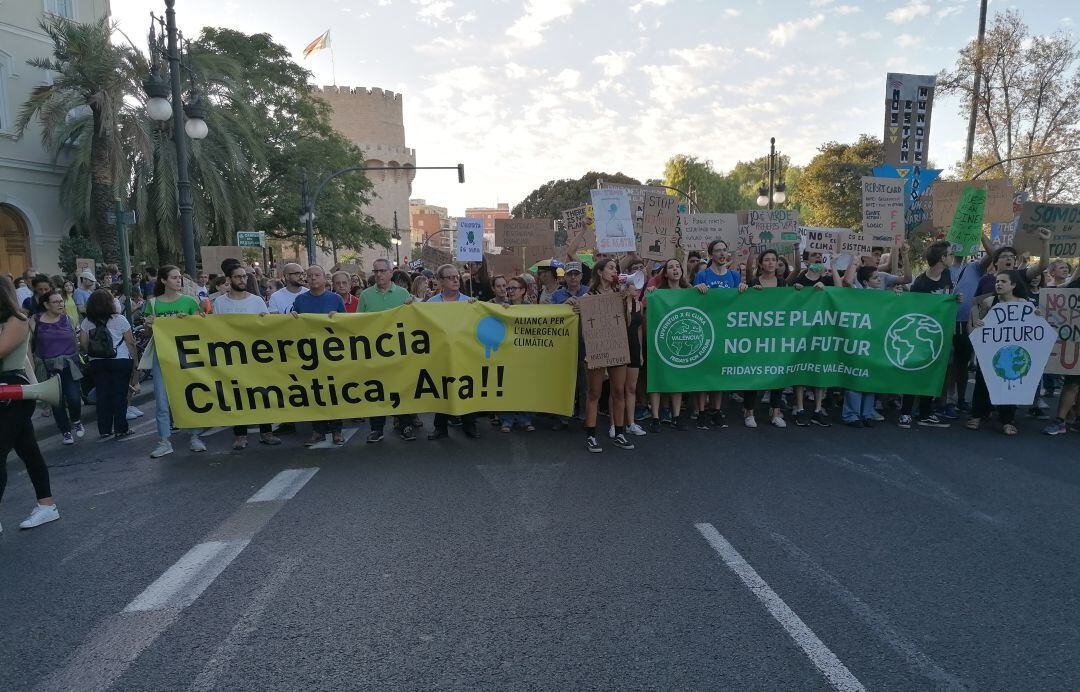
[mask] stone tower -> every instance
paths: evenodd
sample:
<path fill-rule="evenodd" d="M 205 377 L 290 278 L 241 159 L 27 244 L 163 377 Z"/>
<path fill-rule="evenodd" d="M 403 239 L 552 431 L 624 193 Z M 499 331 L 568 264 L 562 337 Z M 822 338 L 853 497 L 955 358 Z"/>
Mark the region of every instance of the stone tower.
<path fill-rule="evenodd" d="M 331 105 L 333 110 L 331 118 L 334 128 L 362 149 L 368 166 L 416 166 L 415 150 L 406 146 L 403 119 L 402 95 L 378 88 L 324 86 L 316 93 Z M 394 212 L 397 212 L 399 233 L 402 239 L 399 251 L 403 262 L 413 246 L 409 231 L 409 203 L 415 171 L 369 171 L 367 175 L 374 185 L 373 200 L 364 210 L 386 229 L 393 229 Z M 392 245 L 389 249 L 378 247 L 364 249 L 360 266 L 367 271 L 375 258 L 387 258 L 394 262 L 398 255 Z"/>

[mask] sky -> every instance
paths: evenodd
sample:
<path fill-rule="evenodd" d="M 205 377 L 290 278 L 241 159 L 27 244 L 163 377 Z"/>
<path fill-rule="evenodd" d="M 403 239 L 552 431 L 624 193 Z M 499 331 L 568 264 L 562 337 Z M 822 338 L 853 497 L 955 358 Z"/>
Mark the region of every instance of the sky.
<path fill-rule="evenodd" d="M 662 177 L 664 163 L 676 153 L 710 160 L 719 171 L 768 153 L 770 136 L 795 164 L 807 164 L 824 141 L 853 142 L 862 132 L 882 136 L 886 73 L 934 74 L 953 65 L 958 49 L 976 36 L 979 0 L 751 0 L 177 0 L 177 24 L 191 37 L 206 25 L 269 33 L 313 73 L 315 84 L 383 88 L 403 94 L 406 143 L 417 150 L 417 166 L 466 166 L 466 184 L 458 184 L 454 171 L 418 171 L 412 195 L 462 216 L 465 207 L 517 202 L 548 179 L 577 178 L 589 170 L 626 173 L 642 180 Z M 962 156 L 967 120 L 955 98 L 938 97 L 933 107 L 929 159 L 946 170 Z M 989 13 L 1019 8 L 1034 33 L 1075 32 L 1080 11 L 1070 0 L 991 1 Z M 165 4 L 143 0 L 110 0 L 115 21 L 138 43 L 148 28 L 148 12 Z M 329 28 L 333 49 L 301 58 L 302 48 Z"/>

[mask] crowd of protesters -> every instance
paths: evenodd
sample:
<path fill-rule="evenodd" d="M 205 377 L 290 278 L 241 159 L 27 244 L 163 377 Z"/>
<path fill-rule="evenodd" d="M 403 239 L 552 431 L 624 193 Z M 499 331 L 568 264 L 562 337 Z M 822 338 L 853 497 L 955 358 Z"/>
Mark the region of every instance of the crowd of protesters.
<path fill-rule="evenodd" d="M 672 431 L 726 429 L 726 410 L 737 409 L 746 428 L 758 428 L 758 416 L 775 428 L 830 426 L 837 420 L 850 427 L 869 428 L 893 418 L 899 427 L 944 428 L 966 415 L 965 427 L 977 431 L 992 415 L 1008 437 L 1018 434 L 1016 406 L 992 406 L 968 338 L 994 303 L 1027 300 L 1037 303 L 1041 287 L 1080 288 L 1080 269 L 1063 260 L 1026 263 L 1012 247 L 991 248 L 984 240 L 985 252 L 979 259 L 955 258 L 945 240 L 930 244 L 921 259 L 926 268 L 915 277 L 909 247 L 849 259 L 842 268 L 816 252 L 785 256 L 771 249 L 739 259 L 724 241 L 716 240 L 704 252 L 690 251 L 685 260 L 647 261 L 634 254 L 617 257 L 596 255 L 591 266 L 576 254 L 540 262 L 531 271 L 510 275 L 490 272 L 484 261 L 407 271 L 382 258 L 373 262 L 369 274 L 286 263 L 276 280 L 234 258 L 223 261 L 218 271 L 187 277 L 175 266 L 148 268 L 131 278 L 129 299 L 114 265 L 106 265 L 99 276 L 86 269 L 73 277 L 49 276 L 29 270 L 21 277 L 0 276 L 0 378 L 5 383 L 27 383 L 58 375 L 63 393 L 57 406 L 42 408 L 54 421 L 66 446 L 86 436 L 81 414 L 88 401 L 96 404 L 98 440 L 132 436 L 128 421 L 144 415 L 130 403 L 147 371 L 154 380 L 156 442 L 151 458 L 172 454 L 173 423 L 152 336 L 155 321 L 211 314 L 323 314 L 379 312 L 418 302 L 491 302 L 507 309 L 530 304 L 564 304 L 577 311 L 584 295 L 618 294 L 624 299 L 630 359 L 626 365 L 589 369 L 581 344 L 573 418 L 582 422 L 588 452 L 602 452 L 599 417 L 608 418 L 607 438 L 614 447 L 633 450 L 633 437 Z M 916 396 L 795 386 L 762 391 L 657 393 L 646 390 L 645 311 L 654 291 L 822 290 L 827 287 L 954 295 L 959 305 L 948 372 L 938 396 Z M 32 426 L 33 401 L 4 402 L 10 415 L 0 416 L 0 457 L 15 449 L 25 464 L 39 501 L 21 527 L 30 528 L 59 518 Z M 453 426 L 477 439 L 484 415 L 500 433 L 534 432 L 540 419 L 531 411 L 497 411 L 486 414 L 435 415 L 428 440 L 446 438 Z M 1060 391 L 1058 407 L 1044 434 L 1065 434 L 1076 421 L 1080 376 L 1046 376 L 1026 415 L 1049 421 L 1045 399 Z M 342 420 L 315 421 L 305 445 L 344 444 Z M 403 441 L 413 442 L 424 424 L 416 414 L 394 416 L 394 431 Z M 259 424 L 259 443 L 275 447 L 296 425 Z M 384 441 L 386 417 L 368 418 L 367 444 Z M 234 426 L 234 451 L 248 447 L 248 426 Z M 190 451 L 206 451 L 201 430 L 188 430 Z M 567 429 L 572 419 L 549 417 L 553 430 Z M 5 464 L 0 464 L 0 498 L 6 482 Z"/>

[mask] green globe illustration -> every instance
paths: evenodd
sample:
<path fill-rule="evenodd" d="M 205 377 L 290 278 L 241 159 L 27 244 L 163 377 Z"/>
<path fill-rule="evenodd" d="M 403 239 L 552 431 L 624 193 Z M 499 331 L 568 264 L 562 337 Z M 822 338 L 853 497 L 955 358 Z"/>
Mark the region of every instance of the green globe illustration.
<path fill-rule="evenodd" d="M 1028 351 L 1020 346 L 1013 345 L 1001 348 L 995 354 L 992 361 L 993 370 L 997 376 L 1009 383 L 1021 381 L 1031 370 L 1031 357 Z"/>
<path fill-rule="evenodd" d="M 926 368 L 940 357 L 944 343 L 944 332 L 938 321 L 926 315 L 917 313 L 905 315 L 895 320 L 886 332 L 884 345 L 887 358 L 897 367 L 909 371 L 916 371 Z"/>
<path fill-rule="evenodd" d="M 684 319 L 673 326 L 670 331 L 667 342 L 672 354 L 679 357 L 688 357 L 694 354 L 701 347 L 705 340 L 705 335 L 703 329 L 698 323 Z"/>

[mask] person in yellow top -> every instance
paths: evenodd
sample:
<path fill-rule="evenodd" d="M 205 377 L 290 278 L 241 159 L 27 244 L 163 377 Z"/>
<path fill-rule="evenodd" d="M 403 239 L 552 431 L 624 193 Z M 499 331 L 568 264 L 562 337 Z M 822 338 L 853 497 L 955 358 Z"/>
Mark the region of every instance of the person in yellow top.
<path fill-rule="evenodd" d="M 52 277 L 51 282 L 54 287 L 59 290 L 64 300 L 64 310 L 72 324 L 77 326 L 81 320 L 81 316 L 79 312 L 73 296 L 75 286 L 74 282 L 59 275 Z"/>

